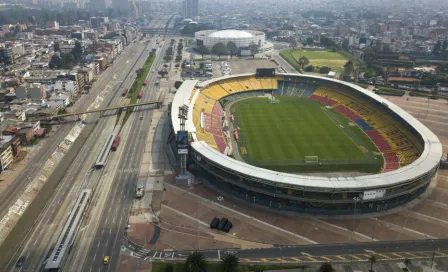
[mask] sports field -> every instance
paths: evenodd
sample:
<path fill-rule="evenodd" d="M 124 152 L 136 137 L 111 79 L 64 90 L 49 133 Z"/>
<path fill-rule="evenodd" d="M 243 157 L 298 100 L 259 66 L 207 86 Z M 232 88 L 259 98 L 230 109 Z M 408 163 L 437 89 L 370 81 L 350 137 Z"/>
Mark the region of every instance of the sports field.
<path fill-rule="evenodd" d="M 318 102 L 308 99 L 288 97 L 278 97 L 281 103 L 273 104 L 266 98 L 252 98 L 240 101 L 233 105 L 231 110 L 235 117 L 235 126 L 238 130 L 239 136 L 238 144 L 239 152 L 245 161 L 251 164 L 270 169 L 287 172 L 321 172 L 350 171 L 376 173 L 380 170 L 383 162 L 381 156 L 375 156 L 376 148 L 362 131 L 357 126 L 349 126 L 349 121 L 335 110 L 326 108 Z M 307 162 L 310 156 L 318 156 L 318 162 Z"/>
<path fill-rule="evenodd" d="M 345 63 L 347 62 L 349 58 L 338 52 L 320 51 L 314 51 L 286 49 L 281 52 L 281 56 L 297 69 L 300 68 L 296 61 L 302 56 L 307 57 L 310 62 L 308 65 L 313 65 L 315 68 L 315 72 L 317 72 L 316 67 L 321 67 L 325 66 L 330 67 L 334 70 L 338 71 L 339 73 L 343 73 Z"/>

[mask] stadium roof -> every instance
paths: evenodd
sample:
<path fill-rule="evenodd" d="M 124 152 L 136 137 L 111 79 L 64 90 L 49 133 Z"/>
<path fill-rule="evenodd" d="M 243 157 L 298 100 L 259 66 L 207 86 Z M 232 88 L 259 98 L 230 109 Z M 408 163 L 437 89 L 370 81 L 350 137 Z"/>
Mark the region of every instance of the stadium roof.
<path fill-rule="evenodd" d="M 436 166 L 437 166 L 442 156 L 442 146 L 437 136 L 419 121 L 402 109 L 384 98 L 379 96 L 372 92 L 353 84 L 329 78 L 309 75 L 293 74 L 281 74 L 284 76 L 312 78 L 344 84 L 378 101 L 395 112 L 415 128 L 422 137 L 424 142 L 424 150 L 418 159 L 412 163 L 408 165 L 393 171 L 384 173 L 353 177 L 330 177 L 308 176 L 278 172 L 250 165 L 244 162 L 238 161 L 227 156 L 217 151 L 204 142 L 198 142 L 195 134 L 196 129 L 192 126 L 192 120 L 187 120 L 191 123 L 188 127 L 188 131 L 191 132 L 195 141 L 191 144 L 192 148 L 205 157 L 213 161 L 217 164 L 243 174 L 252 176 L 258 179 L 280 183 L 307 187 L 315 190 L 330 191 L 334 189 L 357 189 L 364 190 L 385 188 L 407 182 L 411 179 L 416 178 L 425 174 Z M 202 83 L 198 86 L 204 87 L 214 82 L 230 78 L 236 78 L 246 76 L 252 76 L 255 74 L 241 74 L 211 79 Z M 190 115 L 194 106 L 197 97 L 200 92 L 196 92 L 190 102 Z M 177 112 L 172 118 L 174 124 L 174 116 L 177 116 Z"/>
<path fill-rule="evenodd" d="M 194 89 L 196 84 L 197 84 L 198 80 L 187 80 L 182 83 L 182 84 L 177 91 L 172 103 L 171 112 L 172 120 L 172 124 L 175 132 L 179 131 L 180 129 L 180 122 L 178 117 L 179 111 L 179 107 L 183 106 L 184 105 L 190 105 L 190 97 L 191 93 Z M 189 115 L 191 111 L 189 111 Z M 187 124 L 187 128 L 189 127 Z M 188 120 L 190 119 L 189 117 Z"/>
<path fill-rule="evenodd" d="M 209 37 L 216 38 L 249 38 L 254 36 L 254 35 L 246 31 L 238 30 L 220 30 L 222 31 L 217 31 L 210 34 Z"/>

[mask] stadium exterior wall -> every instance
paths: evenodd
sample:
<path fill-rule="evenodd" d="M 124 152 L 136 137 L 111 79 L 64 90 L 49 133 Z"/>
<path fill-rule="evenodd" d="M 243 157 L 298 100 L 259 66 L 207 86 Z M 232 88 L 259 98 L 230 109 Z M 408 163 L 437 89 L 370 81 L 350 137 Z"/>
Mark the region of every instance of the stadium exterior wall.
<path fill-rule="evenodd" d="M 262 49 L 265 43 L 265 35 L 262 31 L 247 30 L 243 31 L 252 34 L 251 38 L 248 36 L 238 37 L 236 34 L 234 37 L 230 36 L 214 37 L 209 35 L 218 31 L 214 30 L 205 30 L 203 31 L 199 31 L 195 33 L 195 40 L 201 40 L 207 49 L 211 50 L 214 45 L 220 42 L 226 45 L 230 41 L 234 42 L 238 48 L 248 48 L 251 43 L 258 45 Z"/>
<path fill-rule="evenodd" d="M 408 113 L 387 100 L 353 84 L 348 83 L 333 79 L 304 75 L 290 74 L 281 74 L 285 76 L 300 78 L 313 78 L 320 81 L 330 81 L 345 85 L 352 89 L 376 100 L 399 115 L 403 120 L 412 125 L 422 138 L 424 143 L 424 148 L 420 157 L 409 165 L 387 173 L 355 177 L 333 178 L 298 175 L 277 172 L 252 166 L 223 155 L 209 146 L 204 142 L 198 142 L 195 135 L 196 130 L 190 119 L 187 124 L 187 128 L 190 132 L 194 141 L 190 146 L 191 172 L 204 176 L 210 186 L 231 196 L 250 203 L 270 208 L 292 212 L 333 215 L 349 215 L 387 210 L 400 206 L 416 198 L 426 191 L 432 179 L 436 177 L 440 159 L 442 155 L 442 146 L 436 135 Z M 385 192 L 381 197 L 370 199 L 363 199 L 365 191 L 376 191 Z M 210 84 L 231 77 L 223 77 L 196 84 L 196 88 L 203 88 Z M 199 91 L 195 91 L 189 105 L 193 109 Z M 186 96 L 190 97 L 191 92 L 175 98 L 181 100 Z M 234 78 L 254 75 L 252 74 L 230 76 Z"/>

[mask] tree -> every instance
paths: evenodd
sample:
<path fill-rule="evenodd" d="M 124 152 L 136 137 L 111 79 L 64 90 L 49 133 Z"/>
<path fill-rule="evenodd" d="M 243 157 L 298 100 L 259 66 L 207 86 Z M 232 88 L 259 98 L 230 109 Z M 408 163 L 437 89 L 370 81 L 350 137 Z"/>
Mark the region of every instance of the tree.
<path fill-rule="evenodd" d="M 433 54 L 436 56 L 440 56 L 442 48 L 442 44 L 440 40 L 438 40 L 434 46 L 433 49 Z"/>
<path fill-rule="evenodd" d="M 54 54 L 51 59 L 49 64 L 49 68 L 52 69 L 57 69 L 62 67 L 63 66 L 63 62 L 62 59 L 59 54 Z"/>
<path fill-rule="evenodd" d="M 306 39 L 306 44 L 309 45 L 313 45 L 314 41 L 313 38 L 309 37 Z"/>
<path fill-rule="evenodd" d="M 311 65 L 306 66 L 304 69 L 306 72 L 312 72 L 314 69 L 315 68 Z"/>
<path fill-rule="evenodd" d="M 319 269 L 319 272 L 332 272 L 336 271 L 332 266 L 330 263 L 326 262 L 322 264 Z"/>
<path fill-rule="evenodd" d="M 373 266 L 374 264 L 377 260 L 375 255 L 371 255 L 368 259 L 371 265 L 371 267 L 369 271 L 372 272 L 373 272 Z"/>
<path fill-rule="evenodd" d="M 331 68 L 329 67 L 323 66 L 319 68 L 319 73 L 326 74 L 328 74 L 331 70 Z"/>
<path fill-rule="evenodd" d="M 206 257 L 201 253 L 196 251 L 190 254 L 189 254 L 185 263 L 185 271 L 192 272 L 204 272 L 206 269 L 206 263 L 207 265 Z"/>
<path fill-rule="evenodd" d="M 237 271 L 239 260 L 237 256 L 233 254 L 228 254 L 230 255 L 225 255 L 223 259 L 221 261 L 221 271 L 224 272 L 233 272 Z"/>
<path fill-rule="evenodd" d="M 391 52 L 389 44 L 384 44 L 383 47 L 383 52 L 387 52 L 385 53 Z"/>
<path fill-rule="evenodd" d="M 83 51 L 81 45 L 81 43 L 79 42 L 75 42 L 75 46 L 72 50 L 71 53 L 73 56 L 75 61 L 79 61 L 81 58 Z"/>
<path fill-rule="evenodd" d="M 350 75 L 354 70 L 354 65 L 352 60 L 348 60 L 344 66 L 344 74 L 346 75 Z"/>
<path fill-rule="evenodd" d="M 408 258 L 407 257 L 404 261 L 406 271 L 408 271 L 408 267 L 411 262 L 412 261 Z"/>
<path fill-rule="evenodd" d="M 206 55 L 210 54 L 210 52 L 204 45 L 200 45 L 196 50 L 200 55 L 201 53 L 201 55 L 203 59 L 205 54 Z"/>
<path fill-rule="evenodd" d="M 238 50 L 238 49 L 237 45 L 232 41 L 229 41 L 227 44 L 227 52 L 229 52 L 232 59 L 233 55 L 237 54 Z"/>
<path fill-rule="evenodd" d="M 442 45 L 441 53 L 443 56 L 447 56 L 448 54 L 448 49 L 447 51 L 448 47 L 448 40 L 445 40 Z"/>
<path fill-rule="evenodd" d="M 293 39 L 290 43 L 290 47 L 292 47 L 293 51 L 298 45 L 298 43 L 296 39 Z"/>
<path fill-rule="evenodd" d="M 164 270 L 164 272 L 174 272 L 174 268 L 173 264 L 169 263 L 168 263 Z"/>
<path fill-rule="evenodd" d="M 302 272 L 306 271 L 304 270 L 310 267 L 309 266 L 305 264 L 302 264 L 297 267 L 302 270 Z"/>
<path fill-rule="evenodd" d="M 369 63 L 373 61 L 375 59 L 376 55 L 375 51 L 370 47 L 366 47 L 368 48 L 364 49 L 364 60 Z"/>
<path fill-rule="evenodd" d="M 220 42 L 213 45 L 211 52 L 214 54 L 218 55 L 220 57 L 222 55 L 228 54 L 227 53 L 227 47 L 222 43 Z"/>
<path fill-rule="evenodd" d="M 59 52 L 60 50 L 60 46 L 58 42 L 55 42 L 53 47 L 55 52 Z"/>
<path fill-rule="evenodd" d="M 305 56 L 301 56 L 303 57 L 300 57 L 298 61 L 297 61 L 301 68 L 302 70 L 304 67 L 304 66 L 309 64 L 309 61 L 307 57 Z"/>
<path fill-rule="evenodd" d="M 259 46 L 257 44 L 253 43 L 251 43 L 250 45 L 249 43 L 249 48 L 251 52 L 251 53 L 253 56 L 257 53 L 259 52 Z"/>

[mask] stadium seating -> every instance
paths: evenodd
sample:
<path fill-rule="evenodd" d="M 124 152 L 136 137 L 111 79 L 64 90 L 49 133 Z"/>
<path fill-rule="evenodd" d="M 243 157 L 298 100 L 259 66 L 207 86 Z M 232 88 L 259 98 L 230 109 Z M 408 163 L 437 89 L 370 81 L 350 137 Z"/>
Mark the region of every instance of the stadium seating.
<path fill-rule="evenodd" d="M 197 139 L 202 139 L 221 152 L 226 149 L 227 145 L 222 133 L 221 122 L 222 111 L 221 104 L 224 106 L 233 101 L 244 98 L 264 95 L 264 90 L 272 91 L 272 95 L 281 96 L 291 96 L 308 98 L 319 102 L 325 105 L 329 105 L 352 121 L 367 135 L 383 154 L 384 158 L 384 165 L 383 172 L 393 171 L 398 168 L 411 163 L 420 156 L 424 144 L 417 139 L 418 133 L 398 116 L 390 113 L 380 103 L 361 94 L 332 83 L 325 85 L 317 80 L 288 78 L 285 81 L 283 76 L 279 76 L 275 79 L 267 78 L 256 78 L 252 75 L 240 78 L 229 78 L 210 85 L 202 90 L 195 103 L 193 114 L 193 122 L 197 128 L 200 128 L 201 120 L 201 111 L 206 117 L 206 128 L 197 131 Z M 195 89 L 190 98 L 194 97 Z"/>

